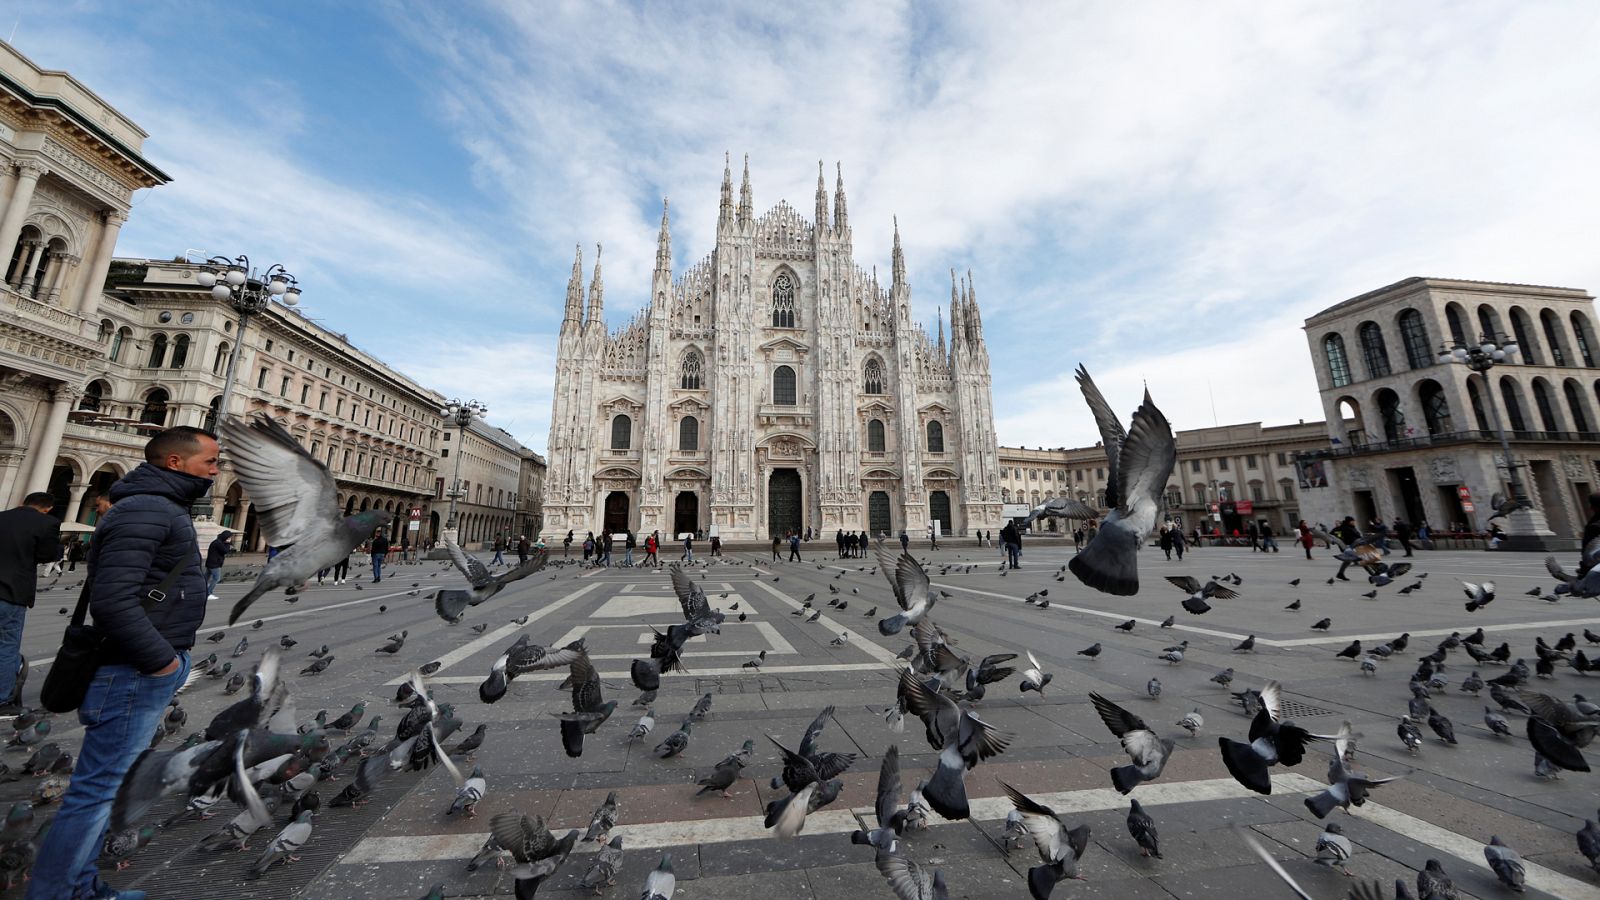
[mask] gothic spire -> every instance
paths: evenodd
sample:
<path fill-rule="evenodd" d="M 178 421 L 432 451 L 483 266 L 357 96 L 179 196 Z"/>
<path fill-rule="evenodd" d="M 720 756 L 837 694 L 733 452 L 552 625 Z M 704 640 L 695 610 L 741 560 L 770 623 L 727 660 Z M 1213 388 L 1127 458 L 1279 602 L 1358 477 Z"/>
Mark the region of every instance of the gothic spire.
<path fill-rule="evenodd" d="M 970 314 L 970 322 L 978 338 L 981 339 L 982 330 L 981 315 L 976 297 L 972 273 L 970 268 L 967 275 L 968 297 L 968 306 Z"/>
<path fill-rule="evenodd" d="M 952 281 L 952 297 L 950 306 L 951 314 L 951 346 L 955 347 L 961 343 L 964 336 L 964 320 L 963 303 L 957 288 L 957 277 L 954 267 L 951 271 Z"/>
<path fill-rule="evenodd" d="M 824 162 L 819 159 L 817 185 L 815 203 L 815 224 L 818 231 L 822 231 L 827 226 L 829 203 L 824 178 Z"/>
<path fill-rule="evenodd" d="M 656 271 L 670 273 L 672 264 L 671 243 L 669 221 L 669 204 L 667 198 L 663 198 L 663 206 L 656 258 Z"/>
<path fill-rule="evenodd" d="M 602 246 L 598 244 L 592 279 L 589 288 L 588 304 L 585 320 L 586 327 L 599 323 L 600 327 L 604 330 L 603 299 L 603 283 L 601 269 L 601 256 Z"/>
<path fill-rule="evenodd" d="M 732 223 L 733 215 L 731 174 L 729 154 L 725 153 L 725 162 L 724 175 L 721 187 L 721 197 L 718 224 L 719 228 Z"/>
<path fill-rule="evenodd" d="M 842 162 L 837 167 L 837 178 L 834 202 L 833 224 L 835 231 L 842 232 L 848 228 L 848 217 L 845 190 L 842 177 Z"/>
<path fill-rule="evenodd" d="M 568 322 L 581 323 L 581 319 L 583 307 L 583 293 L 582 258 L 581 244 L 576 246 L 576 253 L 567 289 L 563 325 Z"/>
<path fill-rule="evenodd" d="M 894 232 L 892 256 L 892 284 L 897 285 L 904 283 L 906 279 L 905 265 L 898 225 L 897 215 L 894 219 Z"/>
<path fill-rule="evenodd" d="M 938 350 L 941 355 L 945 354 L 946 348 L 942 308 L 937 310 L 937 346 Z"/>
<path fill-rule="evenodd" d="M 753 221 L 753 205 L 749 169 L 749 159 L 747 153 L 744 157 L 743 177 L 740 196 L 738 216 L 739 224 L 744 227 L 750 226 Z"/>

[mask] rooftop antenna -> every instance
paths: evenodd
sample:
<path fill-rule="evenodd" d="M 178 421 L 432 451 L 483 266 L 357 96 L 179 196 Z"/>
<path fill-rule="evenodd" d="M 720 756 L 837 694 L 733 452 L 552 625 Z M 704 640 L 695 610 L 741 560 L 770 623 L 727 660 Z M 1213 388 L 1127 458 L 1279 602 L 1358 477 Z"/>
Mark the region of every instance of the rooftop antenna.
<path fill-rule="evenodd" d="M 1208 377 L 1208 393 L 1210 400 L 1211 410 L 1213 414 L 1213 421 L 1214 427 L 1219 425 L 1216 412 L 1214 394 L 1211 381 Z"/>

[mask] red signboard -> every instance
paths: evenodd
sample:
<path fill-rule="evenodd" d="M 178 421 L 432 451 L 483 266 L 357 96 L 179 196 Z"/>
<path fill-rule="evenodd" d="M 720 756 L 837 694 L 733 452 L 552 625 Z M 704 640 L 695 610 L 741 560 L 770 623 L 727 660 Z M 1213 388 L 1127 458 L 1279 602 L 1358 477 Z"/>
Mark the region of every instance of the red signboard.
<path fill-rule="evenodd" d="M 409 514 L 410 519 L 415 520 L 420 520 L 422 511 L 420 507 L 414 507 L 410 509 Z"/>
<path fill-rule="evenodd" d="M 1461 504 L 1462 510 L 1467 513 L 1475 512 L 1475 505 L 1470 501 L 1463 500 Z"/>
<path fill-rule="evenodd" d="M 1458 497 L 1465 502 L 1470 502 L 1471 498 L 1470 492 L 1467 486 L 1462 485 L 1457 488 Z"/>
<path fill-rule="evenodd" d="M 1253 514 L 1253 501 L 1245 500 L 1235 501 L 1235 511 L 1240 515 L 1249 515 Z"/>

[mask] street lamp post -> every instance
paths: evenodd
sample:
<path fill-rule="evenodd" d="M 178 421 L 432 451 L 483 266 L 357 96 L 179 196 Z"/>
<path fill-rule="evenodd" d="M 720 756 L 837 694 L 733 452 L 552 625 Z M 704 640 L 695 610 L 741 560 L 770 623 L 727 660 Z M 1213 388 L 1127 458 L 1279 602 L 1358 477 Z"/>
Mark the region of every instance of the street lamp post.
<path fill-rule="evenodd" d="M 1521 350 L 1516 341 L 1505 336 L 1485 333 L 1476 343 L 1454 342 L 1442 344 L 1436 360 L 1441 365 L 1457 364 L 1464 365 L 1482 377 L 1491 423 L 1499 438 L 1513 500 L 1519 504 L 1519 508 L 1507 517 L 1506 542 L 1508 549 L 1547 550 L 1546 538 L 1553 537 L 1541 513 L 1535 509 L 1518 470 L 1522 465 L 1515 460 L 1500 413 L 1488 372 L 1497 365 L 1511 361 Z"/>
<path fill-rule="evenodd" d="M 197 284 L 208 289 L 214 299 L 228 303 L 238 315 L 238 326 L 224 376 L 223 391 L 218 403 L 217 418 L 211 424 L 213 429 L 228 412 L 238 364 L 241 357 L 250 318 L 267 310 L 275 297 L 290 307 L 298 305 L 301 294 L 297 280 L 280 264 L 275 264 L 262 273 L 254 271 L 247 256 L 241 255 L 233 259 L 215 255 L 207 260 L 207 266 L 196 274 Z M 211 501 L 209 491 L 190 510 L 195 517 L 210 515 Z"/>
<path fill-rule="evenodd" d="M 460 441 L 456 449 L 456 462 L 452 489 L 449 494 L 450 501 L 445 529 L 451 533 L 454 540 L 457 527 L 457 517 L 456 506 L 457 500 L 462 494 L 460 476 L 461 459 L 464 454 L 465 433 L 475 417 L 483 417 L 488 411 L 487 406 L 475 400 L 464 401 L 455 399 L 448 402 L 441 413 L 450 423 L 459 427 Z"/>

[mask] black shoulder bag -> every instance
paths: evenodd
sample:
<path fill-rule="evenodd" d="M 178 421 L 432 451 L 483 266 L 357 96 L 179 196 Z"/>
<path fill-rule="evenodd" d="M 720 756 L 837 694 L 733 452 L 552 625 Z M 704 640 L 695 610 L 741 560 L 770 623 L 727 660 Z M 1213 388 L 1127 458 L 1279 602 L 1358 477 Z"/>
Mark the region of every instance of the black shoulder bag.
<path fill-rule="evenodd" d="M 42 685 L 40 700 L 42 707 L 54 713 L 67 713 L 79 708 L 101 662 L 105 639 L 94 625 L 86 623 L 93 578 L 91 573 L 86 579 L 71 620 L 63 635 L 62 644 Z M 166 591 L 170 589 L 185 567 L 181 559 L 155 588 L 147 593 L 141 605 L 147 614 L 166 599 Z"/>

